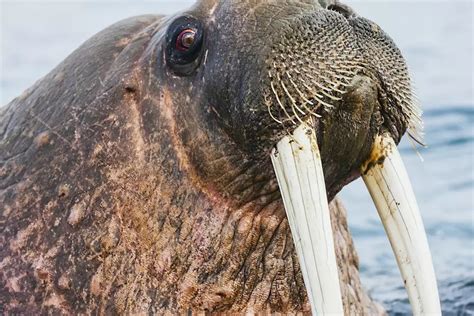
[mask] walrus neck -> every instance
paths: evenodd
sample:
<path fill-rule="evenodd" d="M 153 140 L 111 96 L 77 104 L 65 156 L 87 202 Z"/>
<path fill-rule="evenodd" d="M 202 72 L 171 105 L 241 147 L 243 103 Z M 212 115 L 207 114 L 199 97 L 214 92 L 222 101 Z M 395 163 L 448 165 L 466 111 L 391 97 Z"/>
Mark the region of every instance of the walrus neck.
<path fill-rule="evenodd" d="M 117 168 L 123 176 L 115 177 L 111 186 L 117 190 L 113 195 L 119 197 L 117 213 L 104 223 L 109 233 L 100 238 L 99 245 L 111 245 L 100 250 L 102 259 L 98 267 L 94 270 L 91 285 L 92 294 L 100 299 L 103 308 L 113 302 L 119 312 L 131 311 L 138 312 L 152 311 L 159 314 L 169 311 L 184 313 L 190 311 L 268 313 L 274 312 L 289 313 L 310 311 L 305 289 L 290 231 L 281 200 L 271 202 L 255 200 L 240 207 L 233 207 L 218 195 L 213 195 L 194 185 L 186 171 L 177 172 L 171 181 L 167 170 L 177 169 L 178 160 L 168 160 L 172 165 L 164 166 L 163 161 L 152 161 L 136 171 Z M 342 266 L 341 279 L 348 307 L 361 300 L 365 309 L 371 301 L 366 297 L 355 297 L 351 295 L 353 290 L 348 284 L 360 286 L 358 279 L 352 279 L 348 269 L 356 269 L 357 259 L 350 237 L 342 208 L 332 206 L 334 228 L 338 237 L 335 241 L 339 261 L 349 263 Z M 121 283 L 130 285 L 117 293 L 110 293 L 108 289 L 119 287 Z M 108 240 L 121 240 L 117 243 L 112 243 Z"/>
<path fill-rule="evenodd" d="M 176 271 L 173 265 L 166 267 L 170 269 L 164 275 L 180 275 L 176 298 L 180 307 L 191 306 L 199 310 L 206 309 L 217 312 L 227 310 L 242 311 L 250 309 L 263 310 L 272 310 L 271 305 L 277 310 L 305 310 L 303 304 L 307 301 L 303 283 L 299 270 L 288 225 L 280 202 L 265 203 L 261 204 L 252 202 L 241 208 L 228 207 L 219 199 L 210 200 L 208 194 L 198 194 L 194 203 L 188 210 L 190 211 L 176 231 L 183 239 L 170 238 L 167 242 L 173 263 L 177 258 L 184 263 L 180 268 L 187 267 L 187 272 Z M 167 278 L 170 287 L 176 281 Z M 174 239 L 177 243 L 172 245 L 168 242 Z M 194 205 L 202 206 L 197 210 Z"/>

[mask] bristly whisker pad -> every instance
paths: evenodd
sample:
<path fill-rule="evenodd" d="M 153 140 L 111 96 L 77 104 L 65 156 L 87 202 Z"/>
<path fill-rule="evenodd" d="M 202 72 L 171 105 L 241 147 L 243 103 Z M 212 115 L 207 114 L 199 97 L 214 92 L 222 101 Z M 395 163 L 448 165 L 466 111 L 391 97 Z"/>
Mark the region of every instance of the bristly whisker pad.
<path fill-rule="evenodd" d="M 350 88 L 354 78 L 360 74 L 369 75 L 379 79 L 388 99 L 384 111 L 391 112 L 395 109 L 403 116 L 410 136 L 421 144 L 423 126 L 421 118 L 422 112 L 413 91 L 406 64 L 399 50 L 387 35 L 379 30 L 377 24 L 356 16 L 347 18 L 334 11 L 320 10 L 308 16 L 296 18 L 288 23 L 288 30 L 279 34 L 279 38 L 272 47 L 266 61 L 269 81 L 269 94 L 265 101 L 271 117 L 280 124 L 289 121 L 294 127 L 311 116 L 318 118 L 324 113 L 330 112 L 339 103 Z"/>

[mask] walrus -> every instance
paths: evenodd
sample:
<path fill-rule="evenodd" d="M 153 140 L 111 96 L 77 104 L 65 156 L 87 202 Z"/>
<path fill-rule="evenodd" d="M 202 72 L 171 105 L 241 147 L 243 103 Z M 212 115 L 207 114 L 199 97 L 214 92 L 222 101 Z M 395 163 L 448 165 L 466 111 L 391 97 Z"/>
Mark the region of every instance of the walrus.
<path fill-rule="evenodd" d="M 414 139 L 421 142 L 421 112 L 413 95 L 405 60 L 389 36 L 378 26 L 337 1 L 250 1 L 200 0 L 189 9 L 171 16 L 147 15 L 121 21 L 93 36 L 38 82 L 0 111 L 1 299 L 2 314 L 182 314 L 187 313 L 330 314 L 384 314 L 383 309 L 366 294 L 359 279 L 358 260 L 348 228 L 345 210 L 336 195 L 344 186 L 362 175 L 372 196 L 391 240 L 415 314 L 439 313 L 439 300 L 422 222 L 396 146 L 407 130 Z"/>

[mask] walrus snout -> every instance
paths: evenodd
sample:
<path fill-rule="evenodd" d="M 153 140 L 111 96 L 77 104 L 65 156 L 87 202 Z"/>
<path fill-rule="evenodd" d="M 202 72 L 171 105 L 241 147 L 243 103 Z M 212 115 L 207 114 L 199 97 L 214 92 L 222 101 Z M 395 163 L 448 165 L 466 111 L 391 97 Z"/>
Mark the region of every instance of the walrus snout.
<path fill-rule="evenodd" d="M 288 15 L 262 25 L 249 22 L 242 27 L 252 28 L 244 43 L 239 37 L 227 39 L 229 33 L 222 27 L 218 30 L 225 33 L 225 43 L 232 41 L 236 46 L 236 53 L 219 51 L 219 46 L 210 49 L 217 50 L 223 64 L 215 66 L 228 70 L 229 76 L 209 83 L 213 90 L 210 95 L 216 95 L 216 110 L 225 124 L 224 128 L 245 151 L 265 157 L 278 140 L 292 131 L 310 117 L 314 117 L 314 122 L 322 155 L 330 198 L 355 177 L 363 161 L 367 159 L 373 142 L 378 134 L 388 133 L 398 142 L 407 129 L 417 139 L 421 123 L 419 109 L 411 89 L 411 85 L 405 61 L 393 41 L 374 23 L 359 16 L 348 6 L 337 3 L 326 9 L 307 7 L 295 7 Z M 245 51 L 250 47 L 255 48 L 250 55 Z M 353 107 L 356 98 L 361 106 Z M 250 123 L 242 126 L 241 121 Z M 229 99 L 223 101 L 222 95 Z"/>
<path fill-rule="evenodd" d="M 269 100 L 265 101 L 270 116 L 287 128 L 298 125 L 309 115 L 323 118 L 330 116 L 352 84 L 355 77 L 362 75 L 371 78 L 379 91 L 377 110 L 383 114 L 385 120 L 383 128 L 387 129 L 398 142 L 407 128 L 416 136 L 420 128 L 419 109 L 412 92 L 410 80 L 405 62 L 400 52 L 391 39 L 374 23 L 355 14 L 349 7 L 339 4 L 332 6 L 332 10 L 318 10 L 293 19 L 290 25 L 284 28 L 281 36 L 272 43 L 272 48 L 266 61 L 270 81 L 268 90 Z"/>

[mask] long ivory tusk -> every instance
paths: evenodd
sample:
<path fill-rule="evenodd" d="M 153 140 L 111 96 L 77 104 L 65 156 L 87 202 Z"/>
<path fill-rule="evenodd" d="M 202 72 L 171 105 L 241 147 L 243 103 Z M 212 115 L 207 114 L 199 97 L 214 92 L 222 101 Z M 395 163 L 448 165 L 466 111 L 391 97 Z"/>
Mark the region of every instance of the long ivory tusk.
<path fill-rule="evenodd" d="M 441 315 L 441 311 L 436 279 L 426 235 L 422 220 L 411 184 L 408 175 L 395 143 L 391 137 L 387 136 L 377 138 L 372 154 L 372 161 L 376 162 L 381 157 L 385 157 L 382 164 L 380 161 L 367 170 L 363 176 L 364 181 L 372 197 L 389 239 L 405 284 L 414 315 Z"/>
<path fill-rule="evenodd" d="M 343 315 L 343 308 L 331 224 L 320 154 L 314 131 L 304 124 L 295 130 L 293 137 L 284 137 L 273 151 L 271 155 L 272 161 L 279 185 L 302 272 L 313 314 L 325 315 L 330 314 Z"/>

